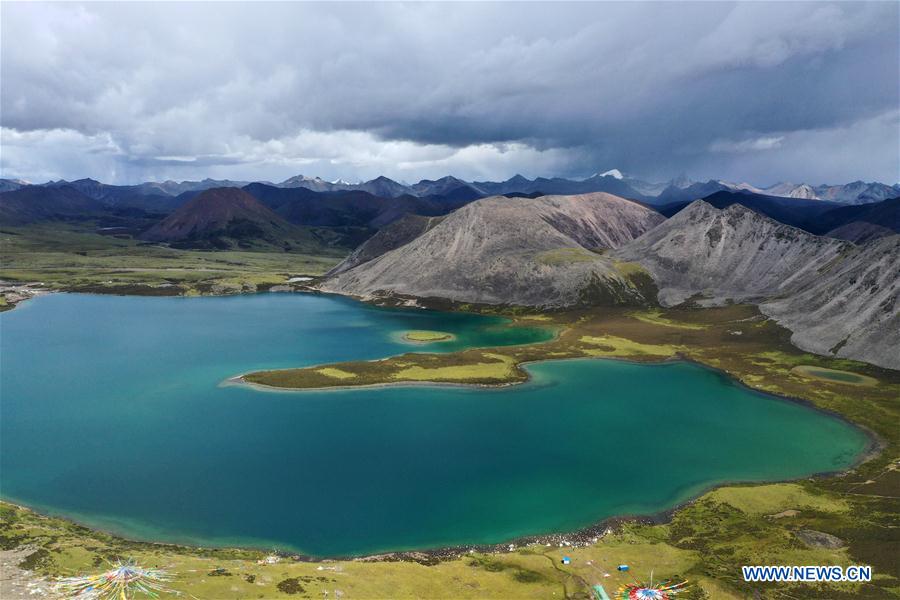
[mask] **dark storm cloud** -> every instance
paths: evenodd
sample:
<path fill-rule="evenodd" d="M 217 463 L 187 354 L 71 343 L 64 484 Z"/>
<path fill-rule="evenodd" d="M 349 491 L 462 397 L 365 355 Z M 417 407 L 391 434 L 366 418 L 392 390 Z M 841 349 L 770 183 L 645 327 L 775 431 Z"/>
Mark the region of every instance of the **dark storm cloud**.
<path fill-rule="evenodd" d="M 91 177 L 119 181 L 173 177 L 217 177 L 278 179 L 300 172 L 352 179 L 382 174 L 408 180 L 451 173 L 470 178 L 505 178 L 515 173 L 576 176 L 616 167 L 642 176 L 663 178 L 685 171 L 695 177 L 720 177 L 766 183 L 781 179 L 805 180 L 898 179 L 900 38 L 897 2 L 838 4 L 809 3 L 345 4 L 2 4 L 2 168 L 4 177 Z"/>

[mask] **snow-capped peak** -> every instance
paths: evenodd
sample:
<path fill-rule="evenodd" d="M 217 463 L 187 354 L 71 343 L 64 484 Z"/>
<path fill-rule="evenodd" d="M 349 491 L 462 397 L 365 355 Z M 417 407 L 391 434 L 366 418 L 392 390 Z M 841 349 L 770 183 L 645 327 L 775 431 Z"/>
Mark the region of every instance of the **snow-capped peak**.
<path fill-rule="evenodd" d="M 746 182 L 739 182 L 739 183 L 721 180 L 717 180 L 717 183 L 735 191 L 747 191 L 759 194 L 765 194 L 765 191 Z"/>
<path fill-rule="evenodd" d="M 338 179 L 331 182 L 331 183 L 337 185 L 352 185 L 348 182 L 340 178 Z"/>
<path fill-rule="evenodd" d="M 620 180 L 624 178 L 624 176 L 620 170 L 616 169 L 611 169 L 605 172 L 596 174 L 599 177 L 603 177 L 610 176 L 616 179 Z"/>

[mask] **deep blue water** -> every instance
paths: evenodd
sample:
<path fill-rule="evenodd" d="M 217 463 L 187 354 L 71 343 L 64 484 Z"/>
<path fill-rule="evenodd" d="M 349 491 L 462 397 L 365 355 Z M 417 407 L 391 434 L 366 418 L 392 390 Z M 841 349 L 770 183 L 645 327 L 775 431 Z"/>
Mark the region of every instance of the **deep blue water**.
<path fill-rule="evenodd" d="M 665 509 L 718 482 L 778 480 L 849 467 L 868 442 L 861 432 L 843 422 L 800 405 L 751 392 L 717 373 L 689 364 L 642 365 L 595 360 L 545 362 L 527 367 L 535 379 L 529 384 L 494 390 L 426 386 L 322 392 L 273 393 L 218 385 L 226 378 L 246 371 L 388 356 L 411 350 L 447 351 L 469 346 L 538 341 L 553 334 L 543 329 L 510 330 L 501 319 L 413 310 L 384 310 L 332 296 L 271 294 L 210 298 L 148 298 L 57 294 L 41 297 L 0 315 L 0 492 L 4 497 L 137 538 L 210 544 L 240 544 L 298 550 L 320 556 L 500 541 L 527 534 L 574 529 L 613 515 L 656 512 Z M 454 332 L 456 341 L 414 347 L 399 341 L 399 334 L 412 328 Z"/>

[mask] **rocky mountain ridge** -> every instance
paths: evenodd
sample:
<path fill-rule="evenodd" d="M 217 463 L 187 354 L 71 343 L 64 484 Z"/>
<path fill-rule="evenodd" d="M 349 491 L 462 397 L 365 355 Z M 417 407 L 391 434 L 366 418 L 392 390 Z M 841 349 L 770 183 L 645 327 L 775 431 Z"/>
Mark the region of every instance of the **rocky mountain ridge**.
<path fill-rule="evenodd" d="M 442 298 L 462 302 L 560 307 L 597 303 L 646 303 L 645 278 L 598 252 L 623 245 L 664 220 L 661 215 L 641 205 L 609 194 L 596 193 L 576 196 L 544 196 L 536 199 L 492 197 L 473 202 L 443 218 L 439 223 L 411 241 L 348 269 L 338 267 L 334 275 L 323 282 L 322 290 L 369 298 L 390 295 Z"/>
<path fill-rule="evenodd" d="M 893 235 L 850 248 L 837 260 L 819 267 L 819 277 L 814 278 L 788 295 L 770 300 L 760 305 L 761 310 L 792 331 L 792 342 L 799 347 L 816 353 L 851 358 L 894 369 L 900 369 L 900 235 Z"/>
<path fill-rule="evenodd" d="M 614 253 L 623 260 L 636 261 L 648 270 L 659 288 L 658 299 L 662 305 L 675 305 L 692 298 L 703 304 L 719 304 L 730 301 L 748 301 L 758 304 L 762 311 L 792 331 L 792 342 L 809 351 L 863 360 L 885 367 L 900 369 L 900 235 L 892 235 L 861 245 L 813 234 L 773 220 L 737 203 L 721 210 L 699 200 L 664 223 Z"/>
<path fill-rule="evenodd" d="M 506 304 L 553 308 L 590 305 L 647 304 L 677 305 L 688 300 L 706 305 L 749 301 L 792 331 L 794 344 L 811 351 L 862 360 L 900 370 L 900 236 L 892 234 L 864 245 L 818 235 L 781 223 L 736 202 L 720 209 L 704 201 L 696 201 L 667 220 L 641 205 L 604 193 L 571 196 L 545 196 L 534 199 L 494 197 L 476 201 L 444 217 L 439 224 L 426 228 L 419 224 L 362 256 L 355 256 L 336 268 L 321 286 L 322 290 L 362 297 L 408 296 L 490 304 Z M 426 229 L 416 237 L 414 229 Z"/>
<path fill-rule="evenodd" d="M 698 200 L 662 224 L 617 252 L 622 259 L 638 262 L 648 269 L 659 287 L 659 302 L 668 306 L 679 304 L 699 293 L 714 301 L 755 299 L 784 293 L 817 277 L 819 266 L 835 259 L 853 246 L 848 242 L 817 236 L 775 221 L 738 204 L 719 209 L 704 201 Z"/>
<path fill-rule="evenodd" d="M 560 177 L 529 179 L 519 174 L 504 181 L 466 181 L 450 175 L 434 180 L 423 180 L 413 184 L 401 183 L 384 176 L 356 183 L 349 183 L 343 180 L 327 181 L 319 177 L 296 175 L 279 183 L 220 180 L 146 182 L 134 185 L 109 185 L 90 179 L 82 179 L 70 182 L 59 180 L 36 185 L 47 187 L 69 185 L 96 199 L 120 197 L 137 194 L 175 197 L 186 192 L 196 192 L 218 187 L 244 187 L 252 182 L 283 188 L 303 188 L 318 192 L 337 192 L 360 191 L 387 198 L 409 195 L 422 197 L 437 195 L 469 200 L 493 195 L 522 194 L 566 195 L 599 192 L 605 192 L 654 204 L 693 201 L 719 191 L 748 191 L 759 194 L 790 198 L 822 200 L 850 204 L 862 204 L 880 201 L 900 195 L 900 184 L 890 185 L 877 182 L 857 181 L 839 185 L 815 185 L 784 182 L 765 187 L 712 179 L 703 182 L 693 181 L 683 175 L 665 182 L 647 182 L 616 169 L 610 169 L 583 179 L 571 179 Z M 32 185 L 22 180 L 1 179 L 0 192 L 9 191 Z"/>

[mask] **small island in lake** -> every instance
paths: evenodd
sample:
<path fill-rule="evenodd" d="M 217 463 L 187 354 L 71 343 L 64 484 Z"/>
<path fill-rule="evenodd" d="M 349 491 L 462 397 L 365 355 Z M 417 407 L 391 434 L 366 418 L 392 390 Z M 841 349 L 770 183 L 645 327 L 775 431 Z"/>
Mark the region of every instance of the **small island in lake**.
<path fill-rule="evenodd" d="M 455 340 L 455 336 L 447 332 L 423 330 L 411 330 L 403 334 L 402 339 L 407 342 L 422 343 L 441 342 Z"/>

